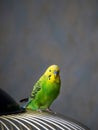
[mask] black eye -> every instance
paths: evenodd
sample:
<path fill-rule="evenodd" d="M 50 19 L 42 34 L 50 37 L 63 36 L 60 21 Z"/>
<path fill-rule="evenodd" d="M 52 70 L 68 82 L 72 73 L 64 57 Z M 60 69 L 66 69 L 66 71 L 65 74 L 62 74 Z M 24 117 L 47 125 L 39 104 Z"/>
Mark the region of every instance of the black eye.
<path fill-rule="evenodd" d="M 51 72 L 51 70 L 48 71 Z"/>

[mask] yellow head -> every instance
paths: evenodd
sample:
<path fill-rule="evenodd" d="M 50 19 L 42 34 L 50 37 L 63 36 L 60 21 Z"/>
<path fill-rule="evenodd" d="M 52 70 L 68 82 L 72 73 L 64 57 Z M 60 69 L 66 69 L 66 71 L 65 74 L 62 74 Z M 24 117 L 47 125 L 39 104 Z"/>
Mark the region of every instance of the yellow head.
<path fill-rule="evenodd" d="M 48 67 L 44 74 L 45 75 L 48 77 L 49 82 L 60 82 L 60 74 L 59 76 L 60 71 L 59 67 L 56 65 L 52 65 Z"/>

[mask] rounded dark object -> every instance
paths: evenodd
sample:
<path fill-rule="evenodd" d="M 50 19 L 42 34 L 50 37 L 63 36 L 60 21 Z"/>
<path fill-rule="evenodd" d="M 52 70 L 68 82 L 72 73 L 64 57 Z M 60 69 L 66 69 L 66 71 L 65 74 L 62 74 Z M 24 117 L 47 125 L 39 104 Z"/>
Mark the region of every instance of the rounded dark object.
<path fill-rule="evenodd" d="M 9 95 L 4 91 L 1 89 L 0 90 L 0 115 L 4 115 L 14 113 L 21 112 L 24 110 L 21 108 L 20 107 L 18 104 L 19 103 L 15 103 L 17 102 Z"/>

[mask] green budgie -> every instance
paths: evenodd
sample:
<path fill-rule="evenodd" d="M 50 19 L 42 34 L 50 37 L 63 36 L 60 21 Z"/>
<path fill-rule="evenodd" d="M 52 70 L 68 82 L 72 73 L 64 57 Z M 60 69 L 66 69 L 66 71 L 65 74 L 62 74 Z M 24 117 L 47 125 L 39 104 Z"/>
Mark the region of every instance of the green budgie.
<path fill-rule="evenodd" d="M 56 65 L 52 65 L 50 66 L 49 66 L 45 72 L 35 84 L 32 91 L 30 96 L 29 99 L 29 100 L 25 107 L 27 109 L 36 110 L 43 111 L 41 110 L 50 111 L 50 109 L 49 108 L 52 103 L 56 98 L 59 95 L 61 83 L 60 78 L 59 71 L 60 73 L 59 67 Z"/>

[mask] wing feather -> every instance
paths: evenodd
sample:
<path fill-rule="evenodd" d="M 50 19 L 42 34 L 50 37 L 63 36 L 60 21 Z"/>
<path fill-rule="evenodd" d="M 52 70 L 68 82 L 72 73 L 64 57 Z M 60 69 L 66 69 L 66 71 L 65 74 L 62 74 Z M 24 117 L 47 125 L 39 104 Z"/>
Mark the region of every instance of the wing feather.
<path fill-rule="evenodd" d="M 39 81 L 41 80 L 37 81 L 35 85 L 34 86 L 34 87 L 30 96 L 31 99 L 34 99 L 36 96 L 37 93 L 39 93 L 37 92 L 41 90 L 41 81 Z"/>

